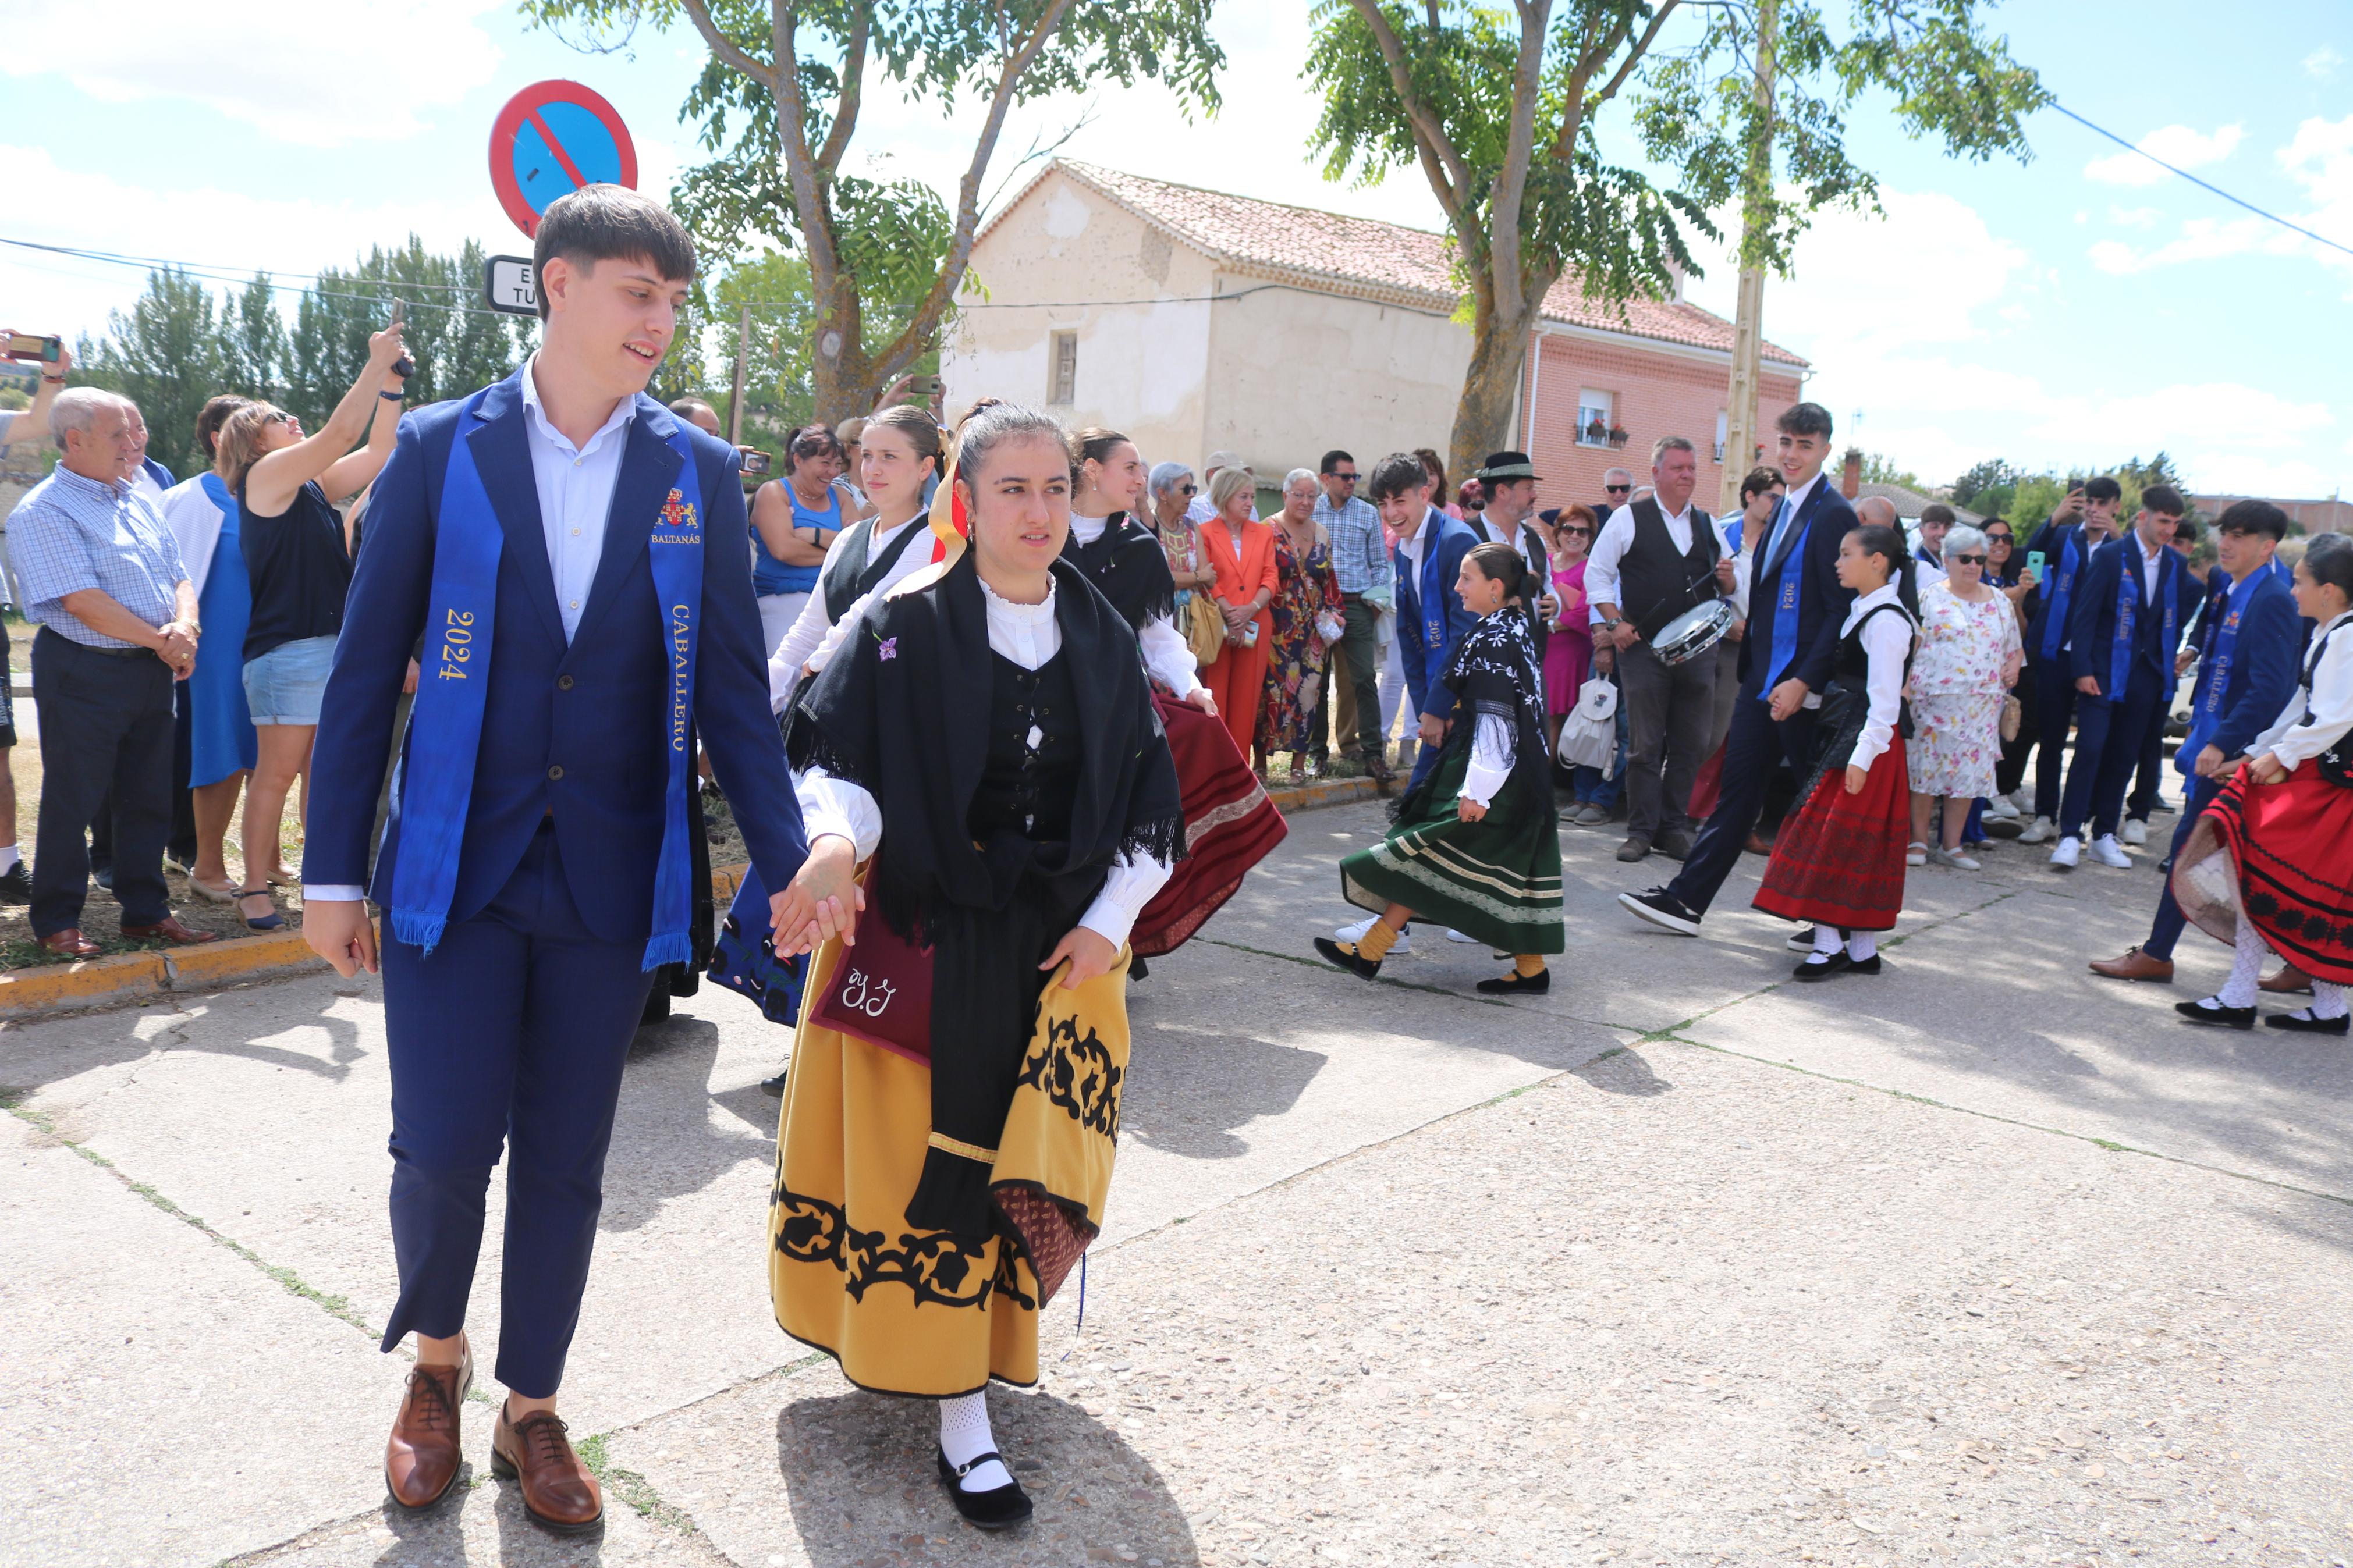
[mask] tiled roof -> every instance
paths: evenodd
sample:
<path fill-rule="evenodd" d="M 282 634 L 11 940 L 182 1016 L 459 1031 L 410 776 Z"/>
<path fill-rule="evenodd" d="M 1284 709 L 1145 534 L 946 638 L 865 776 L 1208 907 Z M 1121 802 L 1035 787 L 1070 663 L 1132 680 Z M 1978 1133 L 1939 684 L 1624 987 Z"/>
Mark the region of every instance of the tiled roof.
<path fill-rule="evenodd" d="M 1457 300 L 1444 235 L 1407 226 L 1160 181 L 1062 158 L 1047 166 L 1059 169 L 1232 269 L 1314 283 L 1336 291 L 1403 298 L 1451 311 Z M 1733 323 L 1690 302 L 1630 299 L 1622 315 L 1608 303 L 1586 300 L 1572 274 L 1558 279 L 1545 299 L 1544 316 L 1563 324 L 1729 353 Z M 1804 359 L 1767 342 L 1765 358 L 1794 368 L 1807 365 Z"/>
<path fill-rule="evenodd" d="M 1926 505 L 1935 503 L 1936 498 L 1922 494 L 1905 486 L 1886 482 L 1866 481 L 1859 484 L 1855 500 L 1874 497 L 1883 498 L 1894 505 L 1900 519 L 1908 521 L 1916 521 Z M 1956 512 L 1958 522 L 1970 526 L 1976 526 L 1985 521 L 1983 516 L 1948 502 L 1945 502 Z"/>

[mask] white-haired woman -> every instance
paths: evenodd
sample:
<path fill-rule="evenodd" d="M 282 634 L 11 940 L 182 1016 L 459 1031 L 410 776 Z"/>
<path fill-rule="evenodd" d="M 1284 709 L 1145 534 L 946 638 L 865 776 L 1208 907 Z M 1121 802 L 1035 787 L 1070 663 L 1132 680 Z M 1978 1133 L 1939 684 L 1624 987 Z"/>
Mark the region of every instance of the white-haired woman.
<path fill-rule="evenodd" d="M 1913 670 L 1915 735 L 1910 746 L 1912 840 L 1906 861 L 1975 870 L 1980 863 L 1962 851 L 1962 836 L 1972 801 L 1996 793 L 1995 771 L 2003 752 L 1999 727 L 2004 697 L 2019 674 L 2023 651 L 2017 619 L 2004 593 L 1984 580 L 1990 542 L 1975 527 L 1955 526 L 1944 538 L 1945 578 L 1921 588 L 1921 638 Z M 1929 845 L 1930 821 L 1940 798 L 1945 805 L 1939 843 Z"/>
<path fill-rule="evenodd" d="M 1166 556 L 1176 588 L 1177 620 L 1182 626 L 1193 592 L 1213 586 L 1216 574 L 1203 563 L 1198 534 L 1187 511 L 1198 489 L 1192 468 L 1181 463 L 1167 460 L 1153 467 L 1147 478 L 1147 499 L 1153 524 Z"/>
<path fill-rule="evenodd" d="M 1343 602 L 1325 531 L 1312 515 L 1321 488 L 1316 473 L 1296 467 L 1284 477 L 1283 505 L 1272 520 L 1277 589 L 1270 606 L 1272 623 L 1268 647 L 1264 696 L 1258 713 L 1255 741 L 1261 769 L 1276 752 L 1291 754 L 1293 778 L 1324 771 L 1324 717 L 1319 705 L 1324 666 L 1343 616 Z"/>

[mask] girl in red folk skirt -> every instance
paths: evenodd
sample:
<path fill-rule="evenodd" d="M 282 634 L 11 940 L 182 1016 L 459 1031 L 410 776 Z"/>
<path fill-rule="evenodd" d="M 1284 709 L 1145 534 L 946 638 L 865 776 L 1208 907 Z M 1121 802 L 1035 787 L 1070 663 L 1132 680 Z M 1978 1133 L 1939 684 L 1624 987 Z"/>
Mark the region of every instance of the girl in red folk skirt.
<path fill-rule="evenodd" d="M 2217 994 L 2176 1005 L 2189 1022 L 2250 1029 L 2257 1017 L 2257 981 L 2269 949 L 2312 977 L 2314 1002 L 2307 1007 L 2265 1017 L 2270 1027 L 2344 1037 L 2349 1029 L 2346 987 L 2353 984 L 2353 538 L 2326 534 L 2313 539 L 2293 578 L 2298 609 L 2317 626 L 2305 658 L 2302 682 L 2272 726 L 2252 742 L 2237 775 L 2195 826 L 2172 870 L 2173 891 L 2185 914 L 2203 930 L 2235 948 L 2232 976 Z"/>
<path fill-rule="evenodd" d="M 1901 909 L 1909 828 L 1909 784 L 1902 727 L 1903 692 L 1917 629 L 1909 553 L 1898 531 L 1875 523 L 1852 530 L 1841 542 L 1836 569 L 1840 583 L 1857 595 L 1842 629 L 1832 681 L 1823 699 L 1818 765 L 1795 816 L 1778 836 L 1753 906 L 1762 911 L 1815 924 L 1815 949 L 1794 971 L 1797 981 L 1816 982 L 1840 973 L 1880 973 L 1875 933 L 1893 928 Z"/>

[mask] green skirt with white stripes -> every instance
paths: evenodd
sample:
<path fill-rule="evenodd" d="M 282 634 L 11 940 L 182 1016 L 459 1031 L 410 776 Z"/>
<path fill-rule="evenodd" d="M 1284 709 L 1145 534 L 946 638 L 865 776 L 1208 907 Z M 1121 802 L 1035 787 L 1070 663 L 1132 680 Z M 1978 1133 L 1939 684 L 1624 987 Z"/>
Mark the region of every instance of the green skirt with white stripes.
<path fill-rule="evenodd" d="M 1339 863 L 1345 898 L 1353 905 L 1379 913 L 1394 901 L 1413 910 L 1415 920 L 1453 928 L 1501 952 L 1515 954 L 1555 954 L 1564 952 L 1561 860 L 1556 816 L 1549 801 L 1530 800 L 1524 782 L 1516 777 L 1505 784 L 1490 812 L 1476 823 L 1457 816 L 1457 794 L 1468 767 L 1469 746 L 1450 747 L 1415 803 L 1418 809 L 1394 825 L 1380 844 L 1347 856 Z"/>

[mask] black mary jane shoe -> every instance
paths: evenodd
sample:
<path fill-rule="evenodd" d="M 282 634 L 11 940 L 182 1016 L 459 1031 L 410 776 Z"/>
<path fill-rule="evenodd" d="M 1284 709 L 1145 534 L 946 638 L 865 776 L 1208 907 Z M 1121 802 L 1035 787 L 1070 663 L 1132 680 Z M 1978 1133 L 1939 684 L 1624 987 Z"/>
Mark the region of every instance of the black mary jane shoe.
<path fill-rule="evenodd" d="M 1329 938 L 1314 938 L 1314 946 L 1318 954 L 1333 964 L 1366 980 L 1375 979 L 1382 967 L 1380 962 L 1365 958 L 1361 953 L 1346 948 Z"/>
<path fill-rule="evenodd" d="M 994 1451 L 982 1454 L 964 1466 L 952 1465 L 943 1451 L 935 1450 L 940 1480 L 963 1521 L 981 1530 L 994 1531 L 1008 1529 L 1030 1520 L 1034 1510 L 1031 1500 L 1018 1480 L 1009 1479 L 1006 1485 L 980 1492 L 969 1491 L 960 1485 L 965 1475 L 993 1460 L 1004 1465 L 1005 1461 Z"/>
<path fill-rule="evenodd" d="M 2175 1004 L 2175 1011 L 2187 1021 L 2202 1026 L 2227 1026 L 2244 1031 L 2253 1027 L 2257 1014 L 2256 1006 L 2232 1007 L 2220 1005 L 2214 998 L 2210 997 L 2197 1001 L 2187 1001 Z"/>
<path fill-rule="evenodd" d="M 1139 981 L 1148 978 L 1149 971 L 1145 958 L 1140 954 L 1132 954 L 1129 974 L 1130 981 Z"/>
<path fill-rule="evenodd" d="M 1549 992 L 1551 973 L 1547 968 L 1529 976 L 1523 976 L 1515 973 L 1477 982 L 1475 988 L 1479 993 L 1490 994 L 1542 994 Z"/>
<path fill-rule="evenodd" d="M 1793 980 L 1801 983 L 1815 983 L 1823 981 L 1853 966 L 1853 961 L 1841 951 L 1827 955 L 1817 953 L 1808 958 L 1796 966 L 1793 972 Z"/>
<path fill-rule="evenodd" d="M 2283 1030 L 2337 1036 L 2346 1036 L 2353 1026 L 2353 1014 L 2343 1014 L 2330 1019 L 2316 1018 L 2307 1007 L 2295 1012 L 2268 1015 L 2263 1021 L 2267 1026 Z"/>
<path fill-rule="evenodd" d="M 1877 975 L 1883 972 L 1882 955 L 1874 952 L 1869 958 L 1855 959 L 1849 955 L 1846 969 L 1848 973 L 1862 975 Z"/>
<path fill-rule="evenodd" d="M 760 1080 L 759 1089 L 770 1096 L 781 1099 L 786 1089 L 789 1074 L 789 1067 L 775 1075 Z"/>

